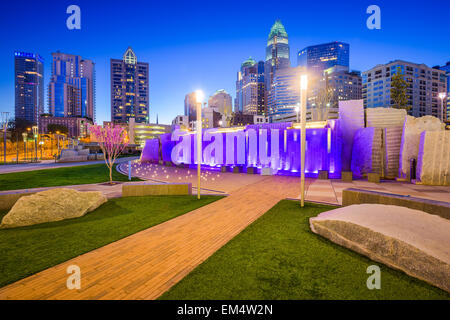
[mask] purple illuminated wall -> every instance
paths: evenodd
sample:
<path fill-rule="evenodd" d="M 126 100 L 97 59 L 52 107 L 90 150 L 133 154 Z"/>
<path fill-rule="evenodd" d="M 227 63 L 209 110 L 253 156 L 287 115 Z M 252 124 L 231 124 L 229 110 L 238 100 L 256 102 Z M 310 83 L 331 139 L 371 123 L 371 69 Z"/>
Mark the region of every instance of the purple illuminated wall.
<path fill-rule="evenodd" d="M 217 129 L 211 129 L 203 131 L 202 155 L 202 165 L 213 167 L 223 165 L 264 168 L 262 167 L 271 167 L 280 174 L 294 174 L 300 171 L 300 129 L 291 129 L 292 123 L 275 123 L 277 124 L 250 125 L 241 130 L 221 132 Z M 308 176 L 316 176 L 319 170 L 328 170 L 331 177 L 339 177 L 341 169 L 340 161 L 341 151 L 341 145 L 338 130 L 339 121 L 331 120 L 325 128 L 312 128 L 306 130 L 306 156 L 305 171 Z M 175 163 L 197 164 L 196 135 L 184 131 L 176 130 L 171 134 L 161 135 L 162 159 L 165 161 L 171 161 Z M 154 158 L 155 149 L 146 146 L 142 153 L 153 153 L 153 155 L 143 155 L 143 158 Z"/>

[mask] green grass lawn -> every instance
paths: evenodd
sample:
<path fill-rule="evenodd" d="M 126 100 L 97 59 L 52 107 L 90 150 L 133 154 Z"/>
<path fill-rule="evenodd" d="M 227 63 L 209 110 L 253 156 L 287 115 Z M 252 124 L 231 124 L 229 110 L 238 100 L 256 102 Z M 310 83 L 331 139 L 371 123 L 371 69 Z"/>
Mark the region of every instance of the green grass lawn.
<path fill-rule="evenodd" d="M 82 254 L 171 219 L 222 198 L 215 196 L 204 196 L 199 200 L 192 196 L 165 196 L 163 197 L 136 197 L 112 199 L 96 210 L 80 218 L 13 229 L 0 230 L 0 287 L 75 257 Z M 0 219 L 7 213 L 0 212 Z"/>
<path fill-rule="evenodd" d="M 450 299 L 450 295 L 439 289 L 422 282 L 335 244 L 311 232 L 309 228 L 309 218 L 315 216 L 324 211 L 331 210 L 328 206 L 309 204 L 302 211 L 296 201 L 282 201 L 203 263 L 165 294 L 160 299 L 264 299 L 444 299 Z M 381 290 L 367 290 L 366 281 L 370 275 L 366 273 L 367 267 L 375 264 L 381 267 Z"/>
<path fill-rule="evenodd" d="M 0 174 L 0 191 L 35 188 L 84 184 L 99 183 L 109 181 L 109 171 L 105 164 L 96 164 L 94 165 L 88 165 L 50 169 Z M 117 172 L 115 168 L 113 170 L 113 181 L 128 181 L 128 177 Z M 132 178 L 133 181 L 141 180 L 137 178 Z"/>

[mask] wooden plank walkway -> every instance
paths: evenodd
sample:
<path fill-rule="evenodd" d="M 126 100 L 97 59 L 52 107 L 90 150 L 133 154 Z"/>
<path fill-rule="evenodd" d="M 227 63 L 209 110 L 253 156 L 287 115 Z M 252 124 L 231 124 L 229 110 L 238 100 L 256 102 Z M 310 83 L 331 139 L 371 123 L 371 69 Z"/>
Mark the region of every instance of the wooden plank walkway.
<path fill-rule="evenodd" d="M 230 196 L 176 218 L 70 260 L 0 289 L 0 299 L 67 299 L 71 300 L 84 299 L 154 299 L 158 297 L 179 281 L 191 271 L 282 199 L 289 197 L 298 197 L 298 183 L 286 177 L 267 177 L 232 192 Z M 68 275 L 66 271 L 69 265 L 78 265 L 81 270 L 81 290 L 69 290 L 66 286 Z"/>

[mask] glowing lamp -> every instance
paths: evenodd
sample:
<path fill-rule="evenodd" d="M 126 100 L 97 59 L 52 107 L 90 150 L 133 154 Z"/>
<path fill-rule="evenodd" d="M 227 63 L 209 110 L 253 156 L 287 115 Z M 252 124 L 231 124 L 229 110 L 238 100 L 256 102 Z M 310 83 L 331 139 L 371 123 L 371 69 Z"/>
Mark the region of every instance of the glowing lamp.
<path fill-rule="evenodd" d="M 307 75 L 301 75 L 301 86 L 300 84 L 301 90 L 307 90 L 308 80 L 308 79 Z"/>
<path fill-rule="evenodd" d="M 197 103 L 202 103 L 204 98 L 204 94 L 202 90 L 197 90 L 196 93 L 196 99 Z"/>

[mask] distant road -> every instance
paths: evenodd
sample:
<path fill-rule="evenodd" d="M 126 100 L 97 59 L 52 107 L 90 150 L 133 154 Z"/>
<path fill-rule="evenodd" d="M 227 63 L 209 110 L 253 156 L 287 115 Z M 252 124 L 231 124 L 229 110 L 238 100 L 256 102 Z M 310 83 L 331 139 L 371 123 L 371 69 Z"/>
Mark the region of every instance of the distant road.
<path fill-rule="evenodd" d="M 82 162 L 60 163 L 55 163 L 54 160 L 44 160 L 39 163 L 35 163 L 12 165 L 0 165 L 0 174 L 9 173 L 28 171 L 40 170 L 67 167 L 82 166 L 87 165 L 100 164 L 105 163 L 104 160 Z M 124 158 L 120 158 L 116 160 L 116 164 L 117 163 L 132 161 L 140 158 L 138 157 L 126 157 Z"/>

